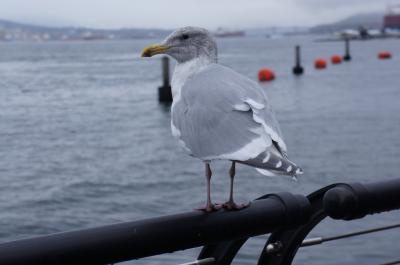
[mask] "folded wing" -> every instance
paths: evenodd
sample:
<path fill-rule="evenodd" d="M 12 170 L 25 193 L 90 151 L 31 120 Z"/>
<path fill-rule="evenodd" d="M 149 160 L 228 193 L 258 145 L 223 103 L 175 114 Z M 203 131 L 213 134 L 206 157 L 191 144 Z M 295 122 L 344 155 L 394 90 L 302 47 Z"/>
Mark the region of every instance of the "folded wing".
<path fill-rule="evenodd" d="M 172 126 L 175 133 L 192 155 L 204 160 L 225 159 L 241 162 L 262 169 L 273 169 L 274 173 L 278 172 L 287 175 L 294 175 L 298 167 L 288 160 L 286 154 L 286 146 L 282 138 L 278 123 L 271 108 L 266 95 L 258 84 L 228 68 L 217 64 L 212 64 L 187 80 L 182 88 L 180 100 L 174 103 L 172 111 Z"/>

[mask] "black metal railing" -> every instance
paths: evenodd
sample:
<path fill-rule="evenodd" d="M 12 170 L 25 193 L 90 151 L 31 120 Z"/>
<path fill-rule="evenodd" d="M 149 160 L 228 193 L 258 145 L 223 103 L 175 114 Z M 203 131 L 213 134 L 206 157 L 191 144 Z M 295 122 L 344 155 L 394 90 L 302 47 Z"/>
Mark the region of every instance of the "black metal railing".
<path fill-rule="evenodd" d="M 106 226 L 82 230 L 61 233 L 4 243 L 0 244 L 0 265 L 14 264 L 108 264 L 191 248 L 204 246 L 196 262 L 187 264 L 230 264 L 241 247 L 249 237 L 271 233 L 267 243 L 259 258 L 258 264 L 291 264 L 299 247 L 307 245 L 306 236 L 318 223 L 328 216 L 336 219 L 349 220 L 361 218 L 367 215 L 400 208 L 400 179 L 366 184 L 336 184 L 326 187 L 307 196 L 284 193 L 266 195 L 252 202 L 248 208 L 238 211 L 228 211 L 222 210 L 212 213 L 204 213 L 198 211 Z"/>

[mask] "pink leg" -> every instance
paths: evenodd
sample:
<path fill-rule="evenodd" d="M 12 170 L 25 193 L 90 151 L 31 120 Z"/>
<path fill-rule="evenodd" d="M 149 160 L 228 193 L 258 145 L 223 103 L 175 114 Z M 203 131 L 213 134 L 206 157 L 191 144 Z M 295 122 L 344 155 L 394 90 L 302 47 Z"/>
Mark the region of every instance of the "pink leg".
<path fill-rule="evenodd" d="M 231 167 L 229 171 L 230 181 L 230 191 L 229 200 L 222 205 L 222 207 L 228 210 L 239 210 L 245 208 L 249 206 L 249 204 L 236 204 L 233 199 L 233 188 L 235 172 L 235 163 L 233 160 L 232 163 Z"/>
<path fill-rule="evenodd" d="M 211 180 L 212 172 L 209 163 L 205 163 L 205 168 L 207 184 L 207 201 L 206 206 L 198 209 L 206 212 L 211 212 L 220 209 L 213 204 L 212 205 L 211 198 Z"/>

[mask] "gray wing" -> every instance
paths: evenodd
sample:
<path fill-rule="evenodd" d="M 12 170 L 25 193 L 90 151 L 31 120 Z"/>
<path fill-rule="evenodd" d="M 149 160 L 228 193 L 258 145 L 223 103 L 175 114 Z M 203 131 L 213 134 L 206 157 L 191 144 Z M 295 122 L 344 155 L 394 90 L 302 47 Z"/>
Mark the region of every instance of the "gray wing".
<path fill-rule="evenodd" d="M 179 101 L 174 103 L 172 111 L 172 126 L 178 131 L 176 134 L 193 156 L 206 160 L 219 159 L 226 159 L 240 161 L 244 161 L 248 164 L 260 168 L 271 168 L 270 163 L 262 163 L 262 155 L 271 148 L 278 150 L 278 154 L 285 159 L 286 149 L 279 127 L 263 89 L 256 83 L 226 67 L 217 64 L 213 64 L 208 67 L 188 80 L 182 87 Z"/>

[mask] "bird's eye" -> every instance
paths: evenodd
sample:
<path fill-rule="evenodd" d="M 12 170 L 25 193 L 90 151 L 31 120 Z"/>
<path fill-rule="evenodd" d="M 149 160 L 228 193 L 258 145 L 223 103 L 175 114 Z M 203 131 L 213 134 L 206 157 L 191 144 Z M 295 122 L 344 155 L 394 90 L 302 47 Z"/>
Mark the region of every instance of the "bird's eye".
<path fill-rule="evenodd" d="M 189 38 L 189 35 L 188 34 L 184 34 L 180 37 L 184 40 L 185 40 Z"/>

